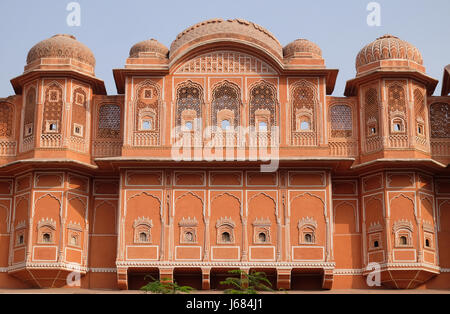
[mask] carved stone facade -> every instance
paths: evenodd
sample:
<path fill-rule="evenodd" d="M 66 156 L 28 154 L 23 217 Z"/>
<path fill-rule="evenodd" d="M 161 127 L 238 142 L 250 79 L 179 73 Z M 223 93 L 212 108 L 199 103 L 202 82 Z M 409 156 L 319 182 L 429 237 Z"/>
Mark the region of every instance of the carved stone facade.
<path fill-rule="evenodd" d="M 153 38 L 134 44 L 124 67 L 113 71 L 119 95 L 106 95 L 104 83 L 94 76 L 95 59 L 91 51 L 72 36 L 59 34 L 32 47 L 23 74 L 11 80 L 16 95 L 0 100 L 0 288 L 67 287 L 67 278 L 78 271 L 83 288 L 138 289 L 144 284 L 144 274 L 167 277 L 199 289 L 221 288 L 219 282 L 229 269 L 265 270 L 275 287 L 290 289 L 335 289 L 368 288 L 366 280 L 374 264 L 380 268 L 383 287 L 450 289 L 450 130 L 448 76 L 445 71 L 442 96 L 432 96 L 438 81 L 426 75 L 419 49 L 396 37 L 387 34 L 364 47 L 356 58 L 356 77 L 348 81 L 343 97 L 332 96 L 338 70 L 326 68 L 320 47 L 307 39 L 298 39 L 283 47 L 268 30 L 250 21 L 214 19 L 199 23 L 178 34 L 170 50 Z"/>

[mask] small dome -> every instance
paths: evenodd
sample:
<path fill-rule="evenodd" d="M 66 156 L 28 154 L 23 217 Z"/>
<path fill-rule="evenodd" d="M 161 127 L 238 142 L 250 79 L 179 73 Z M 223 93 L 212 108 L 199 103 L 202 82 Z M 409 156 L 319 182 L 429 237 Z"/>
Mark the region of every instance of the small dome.
<path fill-rule="evenodd" d="M 169 52 L 168 48 L 156 40 L 154 39 L 150 39 L 138 43 L 133 46 L 130 51 L 129 57 L 132 58 L 137 58 L 147 56 L 152 54 L 162 58 L 168 58 L 168 54 Z"/>
<path fill-rule="evenodd" d="M 413 45 L 394 36 L 387 34 L 377 39 L 363 48 L 358 54 L 356 58 L 356 69 L 358 73 L 361 72 L 361 67 L 376 62 L 384 60 L 390 60 L 411 61 L 422 67 L 423 63 L 422 56 L 418 49 Z"/>
<path fill-rule="evenodd" d="M 322 51 L 318 45 L 306 39 L 298 39 L 286 45 L 283 49 L 283 54 L 284 58 L 298 57 L 302 58 L 303 57 L 307 57 L 322 58 Z"/>
<path fill-rule="evenodd" d="M 76 40 L 75 36 L 64 34 L 59 34 L 40 42 L 30 49 L 27 58 L 27 63 L 28 65 L 42 58 L 70 58 L 89 65 L 94 68 L 96 63 L 94 55 L 90 49 L 85 45 Z"/>

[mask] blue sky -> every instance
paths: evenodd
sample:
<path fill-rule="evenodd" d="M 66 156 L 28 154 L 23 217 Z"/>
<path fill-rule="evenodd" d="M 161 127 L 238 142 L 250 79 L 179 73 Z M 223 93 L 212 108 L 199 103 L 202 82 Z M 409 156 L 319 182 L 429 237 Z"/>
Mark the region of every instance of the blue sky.
<path fill-rule="evenodd" d="M 73 34 L 93 51 L 97 60 L 96 76 L 105 81 L 108 94 L 117 94 L 111 69 L 123 67 L 131 46 L 137 42 L 151 38 L 157 39 L 168 47 L 178 34 L 186 28 L 200 21 L 212 18 L 243 18 L 264 26 L 275 35 L 283 46 L 298 38 L 306 38 L 321 46 L 327 67 L 340 69 L 333 96 L 343 96 L 345 82 L 355 76 L 355 58 L 360 49 L 378 37 L 388 33 L 399 37 L 418 47 L 423 56 L 427 74 L 441 81 L 444 66 L 450 63 L 450 0 L 421 1 L 417 0 L 377 0 L 381 7 L 381 27 L 369 27 L 365 19 L 370 12 L 365 9 L 371 0 L 271 0 L 189 0 L 128 0 L 124 1 L 108 0 L 77 0 L 81 7 L 81 27 L 69 27 L 65 21 L 69 12 L 65 7 L 73 0 L 0 0 L 0 97 L 5 97 L 14 93 L 9 81 L 22 73 L 28 50 L 38 42 L 59 33 Z M 440 82 L 434 94 L 440 94 Z"/>

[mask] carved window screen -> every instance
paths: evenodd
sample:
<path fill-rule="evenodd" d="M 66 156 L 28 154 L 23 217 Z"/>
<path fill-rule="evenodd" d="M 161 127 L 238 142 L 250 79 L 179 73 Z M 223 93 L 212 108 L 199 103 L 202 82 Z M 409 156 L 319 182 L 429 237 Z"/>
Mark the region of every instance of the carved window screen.
<path fill-rule="evenodd" d="M 98 129 L 97 138 L 120 138 L 120 128 L 121 110 L 120 106 L 113 104 L 105 104 L 100 106 L 98 114 Z"/>
<path fill-rule="evenodd" d="M 331 131 L 331 137 L 336 138 L 346 138 L 352 136 L 352 110 L 350 106 L 342 104 L 333 105 L 330 109 Z"/>

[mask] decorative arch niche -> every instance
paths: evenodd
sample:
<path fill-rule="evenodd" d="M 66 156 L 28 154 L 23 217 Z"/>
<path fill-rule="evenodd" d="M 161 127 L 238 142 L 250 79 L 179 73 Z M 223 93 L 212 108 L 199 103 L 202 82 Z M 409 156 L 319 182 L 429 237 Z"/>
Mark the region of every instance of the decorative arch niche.
<path fill-rule="evenodd" d="M 317 114 L 319 103 L 317 87 L 312 83 L 306 80 L 301 80 L 293 84 L 290 92 L 291 106 L 291 119 L 292 145 L 301 146 L 313 146 L 317 145 L 318 126 L 317 123 Z"/>
<path fill-rule="evenodd" d="M 190 130 L 202 127 L 203 109 L 204 104 L 203 93 L 203 88 L 198 84 L 189 80 L 177 86 L 176 96 L 177 94 L 176 105 L 176 114 L 175 127 L 183 127 L 187 124 L 191 123 L 192 127 Z M 197 125 L 198 122 L 201 125 Z"/>
<path fill-rule="evenodd" d="M 134 110 L 134 146 L 156 146 L 160 145 L 161 116 L 162 108 L 162 96 L 160 88 L 158 84 L 150 80 L 146 80 L 135 87 Z"/>
<path fill-rule="evenodd" d="M 346 104 L 334 104 L 329 108 L 330 114 L 330 118 L 331 138 L 351 138 L 353 134 L 352 135 L 353 123 L 353 118 L 352 107 Z"/>
<path fill-rule="evenodd" d="M 261 81 L 252 85 L 250 89 L 249 96 L 249 126 L 255 128 L 256 132 L 264 131 L 261 127 L 264 123 L 265 131 L 270 131 L 273 126 L 276 126 L 277 116 L 277 92 L 275 86 L 265 81 Z"/>
<path fill-rule="evenodd" d="M 42 134 L 62 134 L 63 113 L 64 95 L 63 88 L 58 82 L 52 82 L 46 86 L 44 94 L 44 104 L 43 115 Z"/>
<path fill-rule="evenodd" d="M 219 83 L 214 86 L 212 94 L 211 113 L 211 126 L 215 126 L 221 129 L 222 127 L 222 122 L 227 119 L 231 127 L 236 129 L 240 124 L 241 91 L 239 87 L 235 84 L 226 80 Z"/>

